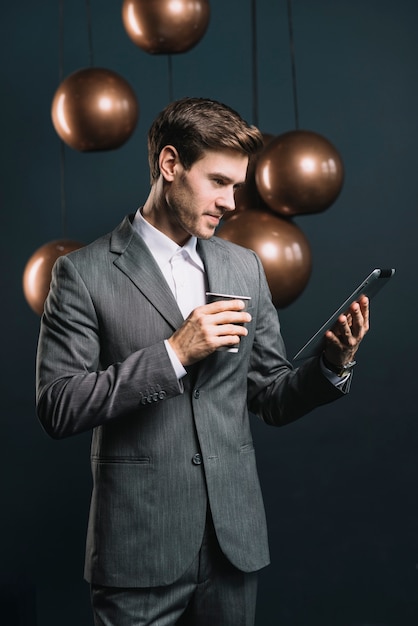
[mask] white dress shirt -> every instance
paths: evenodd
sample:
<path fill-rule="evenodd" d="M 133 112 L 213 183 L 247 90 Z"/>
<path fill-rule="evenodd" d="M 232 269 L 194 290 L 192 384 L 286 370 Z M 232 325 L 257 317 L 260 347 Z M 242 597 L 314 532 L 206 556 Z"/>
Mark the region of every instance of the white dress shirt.
<path fill-rule="evenodd" d="M 182 247 L 153 226 L 143 218 L 140 209 L 138 209 L 133 222 L 133 227 L 143 239 L 157 263 L 173 294 L 185 319 L 197 307 L 206 303 L 206 276 L 203 262 L 197 251 L 197 237 L 191 237 L 186 244 Z M 169 343 L 165 340 L 165 345 L 172 364 L 179 379 L 187 373 Z"/>

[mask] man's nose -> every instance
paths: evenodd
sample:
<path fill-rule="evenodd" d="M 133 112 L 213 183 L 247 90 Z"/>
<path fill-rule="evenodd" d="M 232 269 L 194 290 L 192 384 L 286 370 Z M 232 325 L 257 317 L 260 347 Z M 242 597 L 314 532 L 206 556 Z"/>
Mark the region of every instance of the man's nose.
<path fill-rule="evenodd" d="M 231 185 L 231 187 L 225 188 L 225 192 L 220 200 L 222 204 L 223 209 L 227 211 L 231 211 L 235 210 L 235 200 L 234 189 Z"/>

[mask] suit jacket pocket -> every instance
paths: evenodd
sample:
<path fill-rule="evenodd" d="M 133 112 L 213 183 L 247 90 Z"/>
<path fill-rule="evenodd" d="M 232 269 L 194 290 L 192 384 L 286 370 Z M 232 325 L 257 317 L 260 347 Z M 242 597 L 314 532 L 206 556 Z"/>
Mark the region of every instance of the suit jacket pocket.
<path fill-rule="evenodd" d="M 95 455 L 91 457 L 92 462 L 101 465 L 124 464 L 137 465 L 141 465 L 148 466 L 152 464 L 150 457 L 130 457 L 108 456 L 97 456 Z"/>

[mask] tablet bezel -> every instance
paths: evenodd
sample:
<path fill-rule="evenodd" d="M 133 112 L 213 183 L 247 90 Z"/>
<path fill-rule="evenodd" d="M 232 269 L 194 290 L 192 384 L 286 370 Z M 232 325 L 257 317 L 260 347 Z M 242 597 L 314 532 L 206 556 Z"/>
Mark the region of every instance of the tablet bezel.
<path fill-rule="evenodd" d="M 361 295 L 367 295 L 369 299 L 373 298 L 395 273 L 395 268 L 387 269 L 376 268 L 366 277 L 343 303 L 338 308 L 296 354 L 293 358 L 294 361 L 301 360 L 320 354 L 323 347 L 324 335 L 326 331 L 333 327 L 340 315 L 346 313 L 350 305 L 354 302 L 359 299 Z"/>

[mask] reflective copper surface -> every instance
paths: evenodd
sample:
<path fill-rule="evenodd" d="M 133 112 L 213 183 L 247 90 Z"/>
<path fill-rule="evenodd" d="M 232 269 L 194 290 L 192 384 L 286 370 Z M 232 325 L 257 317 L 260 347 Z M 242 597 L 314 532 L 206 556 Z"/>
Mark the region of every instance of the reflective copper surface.
<path fill-rule="evenodd" d="M 328 208 L 337 198 L 342 188 L 344 173 L 342 161 L 336 149 L 327 139 L 311 131 L 297 130 L 280 135 L 268 144 L 259 158 L 256 169 L 256 185 L 261 196 L 267 205 L 273 210 L 285 216 L 320 212 Z"/>
<path fill-rule="evenodd" d="M 57 258 L 71 251 L 82 247 L 84 245 L 76 241 L 65 239 L 60 240 L 55 240 L 45 244 L 35 251 L 26 264 L 23 276 L 23 289 L 26 300 L 32 309 L 40 316 L 43 312 L 44 304 L 50 288 L 51 276 L 52 268 Z"/>
<path fill-rule="evenodd" d="M 124 79 L 114 72 L 103 68 L 86 68 L 77 71 L 68 76 L 59 86 L 54 96 L 52 104 L 52 120 L 56 131 L 63 141 L 71 147 L 80 151 L 91 151 L 110 150 L 120 147 L 131 135 L 136 127 L 139 111 L 137 100 L 134 92 L 130 86 Z"/>
<path fill-rule="evenodd" d="M 129 36 L 135 44 L 145 51 L 151 54 L 169 54 L 185 52 L 197 44 L 206 32 L 209 23 L 210 9 L 208 0 L 124 0 L 122 7 L 122 21 Z"/>
<path fill-rule="evenodd" d="M 307 284 L 310 276 L 312 267 L 310 246 L 303 232 L 293 223 L 276 215 L 262 211 L 245 210 L 234 215 L 219 227 L 216 234 L 222 238 L 251 249 L 256 252 L 261 259 L 276 308 L 284 308 L 294 301 L 302 292 Z"/>

